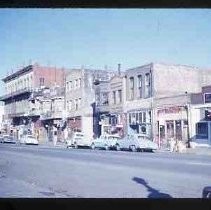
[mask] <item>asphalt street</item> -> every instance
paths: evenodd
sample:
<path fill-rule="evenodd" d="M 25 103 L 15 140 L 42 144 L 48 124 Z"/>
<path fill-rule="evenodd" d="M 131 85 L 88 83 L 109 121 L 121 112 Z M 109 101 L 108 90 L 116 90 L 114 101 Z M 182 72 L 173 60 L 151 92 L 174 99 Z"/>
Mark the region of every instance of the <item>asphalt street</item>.
<path fill-rule="evenodd" d="M 203 188 L 206 186 L 211 186 L 211 161 L 210 156 L 203 155 L 185 154 L 169 153 L 165 152 L 161 153 L 148 153 L 120 151 L 112 151 L 81 149 L 71 149 L 24 145 L 0 144 L 0 197 L 40 197 L 97 198 L 201 198 Z"/>

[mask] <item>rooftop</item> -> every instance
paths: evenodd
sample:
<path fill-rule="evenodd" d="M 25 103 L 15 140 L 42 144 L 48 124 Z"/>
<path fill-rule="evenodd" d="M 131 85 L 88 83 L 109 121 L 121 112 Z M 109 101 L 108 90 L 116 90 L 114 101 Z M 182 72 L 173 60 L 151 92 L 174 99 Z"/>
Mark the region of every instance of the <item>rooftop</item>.
<path fill-rule="evenodd" d="M 11 80 L 20 75 L 24 74 L 24 73 L 32 71 L 33 67 L 33 65 L 29 65 L 25 67 L 9 75 L 2 79 L 3 82 L 6 82 Z"/>

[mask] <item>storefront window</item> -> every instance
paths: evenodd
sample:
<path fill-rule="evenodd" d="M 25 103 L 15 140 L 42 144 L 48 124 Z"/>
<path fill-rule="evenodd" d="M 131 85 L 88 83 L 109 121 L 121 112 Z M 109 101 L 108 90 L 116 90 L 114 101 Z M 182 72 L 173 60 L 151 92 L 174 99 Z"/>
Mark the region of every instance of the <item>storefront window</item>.
<path fill-rule="evenodd" d="M 167 137 L 169 138 L 174 137 L 174 122 L 172 121 L 166 121 L 167 129 Z"/>
<path fill-rule="evenodd" d="M 206 122 L 200 122 L 196 124 L 196 134 L 197 138 L 204 138 L 204 139 L 208 138 L 208 123 Z"/>
<path fill-rule="evenodd" d="M 182 133 L 181 120 L 176 120 L 175 124 L 176 122 L 176 139 L 181 140 L 182 140 Z"/>

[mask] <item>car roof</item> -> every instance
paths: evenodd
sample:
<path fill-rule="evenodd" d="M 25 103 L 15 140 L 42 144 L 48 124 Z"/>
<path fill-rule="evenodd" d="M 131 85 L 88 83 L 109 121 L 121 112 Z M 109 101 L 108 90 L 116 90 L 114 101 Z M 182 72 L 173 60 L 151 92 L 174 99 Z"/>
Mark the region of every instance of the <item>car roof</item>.
<path fill-rule="evenodd" d="M 27 135 L 27 137 L 31 137 L 36 138 L 32 135 Z"/>
<path fill-rule="evenodd" d="M 112 135 L 108 134 L 110 135 L 104 135 L 101 137 L 115 137 L 120 138 L 120 136 L 116 135 Z"/>

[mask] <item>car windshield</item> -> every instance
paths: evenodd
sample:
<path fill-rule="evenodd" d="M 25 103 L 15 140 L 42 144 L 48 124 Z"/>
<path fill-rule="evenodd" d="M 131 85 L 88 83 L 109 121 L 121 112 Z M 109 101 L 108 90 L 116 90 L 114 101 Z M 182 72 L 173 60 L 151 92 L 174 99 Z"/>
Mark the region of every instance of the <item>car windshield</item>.
<path fill-rule="evenodd" d="M 30 135 L 26 136 L 29 138 L 34 138 L 34 136 Z"/>
<path fill-rule="evenodd" d="M 136 137 L 140 140 L 147 140 L 149 138 L 147 136 L 137 135 Z"/>
<path fill-rule="evenodd" d="M 109 139 L 107 140 L 116 140 L 120 139 L 120 138 L 116 136 L 112 136 L 107 138 Z"/>
<path fill-rule="evenodd" d="M 85 135 L 81 134 L 76 134 L 76 137 L 83 137 Z"/>

